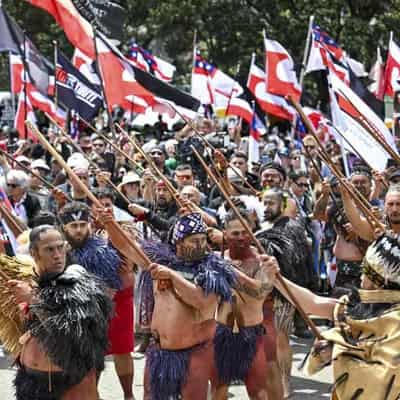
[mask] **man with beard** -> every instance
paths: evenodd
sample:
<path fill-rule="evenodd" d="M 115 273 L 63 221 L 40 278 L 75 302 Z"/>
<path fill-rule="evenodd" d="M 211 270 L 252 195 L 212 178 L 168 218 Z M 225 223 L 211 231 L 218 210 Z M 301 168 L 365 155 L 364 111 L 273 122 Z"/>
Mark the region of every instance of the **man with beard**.
<path fill-rule="evenodd" d="M 13 290 L 16 300 L 24 311 L 26 332 L 18 341 L 23 345 L 17 361 L 18 369 L 14 382 L 17 400 L 74 400 L 79 399 L 98 400 L 96 384 L 97 376 L 104 368 L 104 356 L 107 346 L 107 328 L 111 311 L 111 301 L 102 282 L 79 265 L 66 266 L 66 243 L 60 232 L 54 226 L 42 225 L 31 230 L 30 235 L 30 252 L 35 262 L 34 273 L 34 280 L 31 284 L 23 281 L 9 281 L 8 284 Z"/>
<path fill-rule="evenodd" d="M 384 215 L 382 221 L 383 225 L 397 234 L 400 234 L 400 184 L 392 184 L 389 188 L 386 194 L 384 204 Z M 343 188 L 342 194 L 345 211 L 351 223 L 357 230 L 357 234 L 359 234 L 361 238 L 367 241 L 373 241 L 375 233 L 367 220 L 360 213 L 354 204 L 353 201 L 346 191 Z"/>
<path fill-rule="evenodd" d="M 113 298 L 115 312 L 109 326 L 109 338 L 110 346 L 107 353 L 113 355 L 115 367 L 124 395 L 125 400 L 133 400 L 133 363 L 130 353 L 134 350 L 133 291 L 133 282 L 125 268 L 121 267 L 123 260 L 116 249 L 102 237 L 91 234 L 89 220 L 89 208 L 82 202 L 70 202 L 60 210 L 59 217 L 67 240 L 71 247 L 69 255 L 88 271 L 94 274 L 104 282 L 112 290 L 116 292 Z"/>
<path fill-rule="evenodd" d="M 156 233 L 161 240 L 165 240 L 168 232 L 170 228 L 175 222 L 178 209 L 175 201 L 163 180 L 159 180 L 156 184 L 155 189 L 155 199 L 154 203 L 144 202 L 140 203 L 136 202 L 129 205 L 129 211 L 135 216 L 138 221 L 142 221 L 149 225 Z M 148 238 L 147 230 L 144 227 L 144 237 Z"/>
<path fill-rule="evenodd" d="M 277 189 L 284 190 L 286 179 L 286 173 L 282 166 L 275 162 L 271 162 L 266 164 L 261 168 L 260 173 L 261 188 L 264 190 L 275 188 Z M 288 195 L 286 199 L 286 207 L 284 212 L 286 216 L 292 217 L 296 217 L 298 211 L 297 206 L 295 200 Z"/>
<path fill-rule="evenodd" d="M 207 227 L 203 222 L 199 214 L 191 213 L 179 218 L 171 230 L 170 243 L 143 242 L 142 248 L 154 263 L 150 265 L 149 272 L 154 282 L 154 310 L 151 323 L 153 339 L 147 353 L 144 388 L 144 400 L 180 399 L 185 400 L 207 400 L 208 383 L 213 373 L 214 349 L 212 341 L 215 334 L 216 324 L 214 317 L 219 299 L 228 302 L 231 298 L 231 286 L 235 280 L 231 266 L 222 258 L 212 253 L 207 254 Z"/>
<path fill-rule="evenodd" d="M 311 251 L 308 245 L 305 228 L 300 221 L 288 217 L 284 215 L 286 204 L 287 194 L 279 189 L 268 189 L 263 196 L 265 222 L 263 224 L 263 229 L 257 233 L 257 238 L 262 239 L 273 233 L 278 236 L 286 238 L 287 244 L 282 252 L 273 252 L 274 256 L 278 259 L 279 265 L 283 276 L 307 288 L 316 281 L 315 275 L 312 265 Z M 288 397 L 290 394 L 289 380 L 291 372 L 292 358 L 292 353 L 289 342 L 289 336 L 292 330 L 295 310 L 293 306 L 277 293 L 275 293 L 274 300 L 274 310 L 275 326 L 277 330 L 277 357 L 278 363 L 282 376 L 282 380 L 284 391 L 284 396 Z"/>
<path fill-rule="evenodd" d="M 360 286 L 361 269 L 360 265 L 369 242 L 362 239 L 362 235 L 358 224 L 351 220 L 346 209 L 348 202 L 345 201 L 348 197 L 347 193 L 335 198 L 335 202 L 329 206 L 329 184 L 325 181 L 322 185 L 322 193 L 320 197 L 317 201 L 314 208 L 314 218 L 333 223 L 337 235 L 333 251 L 337 261 L 337 274 L 335 282 L 334 296 L 339 297 L 353 288 Z M 351 174 L 350 181 L 364 197 L 368 200 L 371 194 L 372 184 L 372 178 L 370 170 L 366 167 L 362 166 L 357 166 Z M 377 202 L 371 200 L 371 206 L 377 206 Z M 370 235 L 368 240 L 372 241 L 373 235 Z M 355 212 L 359 215 L 359 210 Z"/>
<path fill-rule="evenodd" d="M 244 381 L 250 399 L 273 399 L 278 400 L 283 398 L 280 384 L 276 385 L 280 378 L 279 372 L 274 376 L 275 369 L 270 368 L 273 361 L 267 357 L 272 351 L 267 347 L 276 345 L 272 337 L 267 341 L 263 319 L 263 306 L 266 299 L 272 291 L 273 283 L 264 267 L 265 263 L 273 263 L 278 268 L 275 258 L 267 256 L 260 256 L 256 248 L 251 245 L 251 239 L 235 213 L 231 209 L 225 217 L 225 237 L 228 248 L 225 253 L 224 257 L 230 260 L 234 266 L 238 282 L 234 289 L 233 302 L 224 302 L 219 305 L 217 319 L 218 324 L 214 341 L 217 378 L 215 379 L 217 386 L 214 390 L 214 400 L 226 400 L 228 395 L 228 385 L 238 381 Z M 240 211 L 242 216 L 251 225 L 251 220 L 249 213 L 245 211 Z M 266 334 L 270 336 L 274 333 L 268 329 Z"/>

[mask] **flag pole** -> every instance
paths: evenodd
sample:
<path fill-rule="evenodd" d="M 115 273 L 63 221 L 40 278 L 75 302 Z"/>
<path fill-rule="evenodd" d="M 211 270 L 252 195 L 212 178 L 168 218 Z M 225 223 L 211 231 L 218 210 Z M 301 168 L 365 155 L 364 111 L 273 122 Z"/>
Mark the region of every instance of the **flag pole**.
<path fill-rule="evenodd" d="M 309 51 L 310 49 L 312 29 L 315 17 L 312 15 L 309 20 L 308 32 L 307 34 L 305 48 L 300 73 L 300 77 L 299 82 L 301 87 L 303 86 L 304 74 L 305 76 L 306 63 L 308 56 Z"/>
<path fill-rule="evenodd" d="M 58 53 L 58 44 L 57 40 L 53 40 L 54 50 L 54 75 L 55 79 L 54 86 L 54 100 L 55 108 L 57 111 L 58 107 L 58 99 L 57 80 L 57 73 Z"/>
<path fill-rule="evenodd" d="M 12 58 L 12 53 L 13 52 L 9 51 L 9 66 L 10 84 L 11 99 L 13 114 L 13 119 L 15 119 L 16 111 L 15 105 L 16 107 L 15 98 L 15 93 L 13 92 L 14 80 L 13 74 L 11 56 Z M 1 0 L 0 1 L 0 7 L 1 5 Z"/>
<path fill-rule="evenodd" d="M 99 60 L 98 54 L 97 39 L 97 30 L 94 26 L 93 28 L 94 40 L 95 58 L 95 62 L 99 73 L 100 83 L 102 93 L 107 112 L 108 118 L 108 125 L 111 131 L 114 140 L 115 138 L 116 140 L 116 135 L 115 128 L 112 122 L 112 116 L 107 99 L 101 67 Z"/>
<path fill-rule="evenodd" d="M 26 33 L 24 29 L 23 34 L 23 41 L 24 39 L 23 48 L 23 66 L 24 70 L 23 74 L 24 86 L 24 119 L 26 122 L 27 118 L 27 73 L 26 52 Z M 28 128 L 26 124 L 24 124 L 24 131 L 25 141 L 28 137 Z"/>
<path fill-rule="evenodd" d="M 227 107 L 226 105 L 225 113 L 224 117 L 226 118 L 227 117 L 229 108 L 233 94 L 234 90 L 235 90 L 236 82 L 237 82 L 241 64 L 240 61 L 239 61 L 237 65 L 235 76 L 235 82 L 232 87 L 230 93 L 228 100 Z"/>

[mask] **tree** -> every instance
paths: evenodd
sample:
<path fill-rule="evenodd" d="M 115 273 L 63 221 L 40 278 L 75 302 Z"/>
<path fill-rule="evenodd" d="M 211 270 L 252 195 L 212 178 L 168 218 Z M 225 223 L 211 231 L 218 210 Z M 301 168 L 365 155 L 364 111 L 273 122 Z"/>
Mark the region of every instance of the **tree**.
<path fill-rule="evenodd" d="M 302 61 L 310 14 L 314 15 L 316 23 L 320 25 L 354 58 L 368 65 L 372 64 L 378 44 L 386 49 L 390 30 L 394 31 L 395 37 L 400 38 L 400 0 L 388 0 L 384 2 L 371 0 L 187 0 L 125 0 L 128 10 L 125 25 L 125 43 L 132 37 L 145 47 L 152 49 L 155 54 L 164 56 L 177 66 L 177 83 L 186 84 L 190 83 L 190 74 L 192 59 L 193 37 L 195 29 L 201 47 L 209 59 L 226 72 L 235 74 L 237 63 L 241 62 L 240 78 L 245 81 L 252 52 L 257 52 L 259 64 L 263 63 L 263 47 L 261 31 L 265 29 L 268 37 L 278 40 L 286 47 L 300 67 Z M 52 40 L 59 40 L 61 49 L 71 56 L 72 49 L 62 32 L 51 17 L 41 10 L 31 6 L 27 2 L 20 0 L 6 3 L 4 7 L 17 19 L 45 55 L 52 58 Z"/>

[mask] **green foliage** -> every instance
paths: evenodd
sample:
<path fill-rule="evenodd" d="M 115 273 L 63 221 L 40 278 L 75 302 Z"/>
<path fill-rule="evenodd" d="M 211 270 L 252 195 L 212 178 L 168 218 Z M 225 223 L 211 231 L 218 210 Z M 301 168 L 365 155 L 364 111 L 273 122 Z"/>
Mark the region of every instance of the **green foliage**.
<path fill-rule="evenodd" d="M 178 67 L 177 83 L 186 84 L 190 83 L 190 74 L 194 32 L 197 31 L 197 38 L 206 55 L 223 70 L 234 75 L 239 61 L 241 62 L 240 76 L 245 81 L 252 52 L 256 51 L 260 65 L 263 60 L 262 29 L 266 30 L 267 36 L 280 42 L 289 50 L 297 64 L 301 65 L 310 14 L 314 15 L 316 23 L 320 24 L 354 58 L 370 66 L 374 59 L 377 45 L 387 47 L 390 29 L 394 31 L 395 38 L 400 39 L 400 0 L 387 0 L 383 1 L 369 0 L 203 0 L 171 0 L 165 1 L 147 0 L 127 0 L 128 10 L 125 25 L 126 41 L 134 36 L 140 44 L 153 50 L 155 54 L 164 56 Z M 71 55 L 72 49 L 65 37 L 52 18 L 43 11 L 31 6 L 23 0 L 3 1 L 3 5 L 25 29 L 44 54 L 52 59 L 52 40 L 57 39 L 63 51 Z"/>

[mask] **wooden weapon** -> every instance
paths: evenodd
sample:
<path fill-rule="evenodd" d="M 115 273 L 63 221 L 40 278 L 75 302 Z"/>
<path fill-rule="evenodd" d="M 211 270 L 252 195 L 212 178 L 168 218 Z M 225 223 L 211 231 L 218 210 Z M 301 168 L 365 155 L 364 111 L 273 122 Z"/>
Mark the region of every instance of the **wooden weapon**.
<path fill-rule="evenodd" d="M 260 254 L 266 254 L 265 250 L 263 246 L 260 242 L 255 236 L 247 222 L 240 213 L 236 206 L 228 194 L 202 158 L 195 148 L 192 145 L 192 150 L 199 161 L 207 173 L 221 192 L 233 211 L 248 234 L 255 244 Z M 310 328 L 313 333 L 318 339 L 322 339 L 321 334 L 318 329 L 314 323 L 304 311 L 294 295 L 288 287 L 286 283 L 280 274 L 278 274 L 277 277 L 278 282 L 280 283 L 303 318 Z"/>

